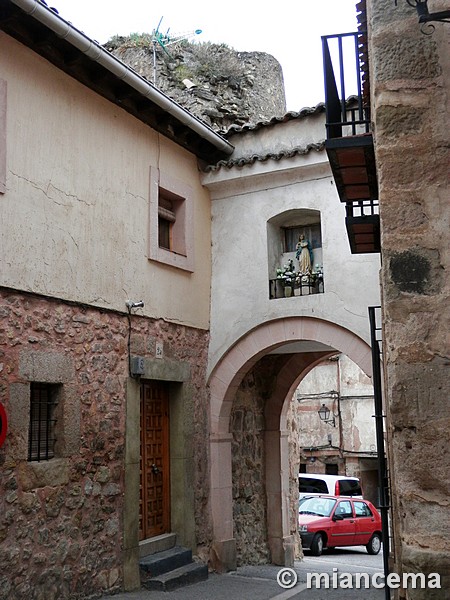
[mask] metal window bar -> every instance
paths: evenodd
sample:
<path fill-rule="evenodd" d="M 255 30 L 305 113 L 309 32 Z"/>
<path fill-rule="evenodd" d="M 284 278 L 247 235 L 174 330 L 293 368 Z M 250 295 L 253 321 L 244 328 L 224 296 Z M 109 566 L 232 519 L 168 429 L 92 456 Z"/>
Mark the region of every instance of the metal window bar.
<path fill-rule="evenodd" d="M 365 56 L 363 47 L 365 36 L 365 31 L 322 36 L 322 43 L 326 113 L 326 121 L 327 139 L 343 137 L 343 126 L 351 126 L 351 135 L 357 135 L 357 125 L 366 133 L 370 132 L 370 111 L 368 105 L 364 105 L 362 76 L 362 62 Z M 342 39 L 351 37 L 354 41 L 354 49 L 356 84 L 356 93 L 355 100 L 357 104 L 357 108 L 352 108 L 350 103 L 352 99 L 346 97 L 348 68 L 345 66 L 349 64 L 345 59 Z M 330 42 L 337 39 L 337 44 L 339 76 L 339 92 L 330 48 Z"/>
<path fill-rule="evenodd" d="M 358 108 L 358 117 L 359 121 L 364 121 L 363 99 L 362 88 L 362 84 L 361 61 L 360 55 L 359 42 L 360 36 L 356 35 L 354 37 L 354 44 L 355 50 L 354 54 L 355 58 L 355 63 L 357 88 Z"/>
<path fill-rule="evenodd" d="M 291 287 L 292 289 L 292 297 L 306 296 L 314 294 L 324 293 L 324 284 L 323 277 L 314 278 L 306 276 L 303 276 L 301 281 L 294 283 L 289 286 L 286 286 L 279 278 L 273 279 L 269 279 L 269 299 L 286 298 L 285 287 Z"/>
<path fill-rule="evenodd" d="M 385 581 L 390 572 L 389 567 L 389 554 L 390 550 L 389 529 L 389 482 L 386 464 L 386 459 L 384 437 L 384 419 L 382 397 L 381 363 L 382 351 L 382 341 L 381 306 L 373 306 L 368 308 L 369 312 L 369 317 L 372 357 L 375 417 L 378 469 L 379 499 L 379 507 L 381 515 L 382 523 L 383 562 Z M 390 600 L 390 589 L 385 583 L 385 599 Z"/>
<path fill-rule="evenodd" d="M 57 403 L 55 386 L 50 384 L 31 383 L 30 404 L 29 442 L 28 457 L 28 461 L 35 461 L 48 460 L 54 457 L 54 448 L 56 440 L 55 432 L 57 419 L 55 415 Z"/>

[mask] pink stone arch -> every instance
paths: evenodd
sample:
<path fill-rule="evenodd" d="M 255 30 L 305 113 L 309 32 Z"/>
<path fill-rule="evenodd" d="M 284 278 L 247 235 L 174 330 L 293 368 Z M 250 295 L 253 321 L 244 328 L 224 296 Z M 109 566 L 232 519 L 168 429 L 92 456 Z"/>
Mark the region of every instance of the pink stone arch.
<path fill-rule="evenodd" d="M 289 464 L 287 446 L 286 415 L 289 399 L 301 379 L 322 360 L 338 351 L 346 355 L 362 369 L 368 376 L 372 375 L 371 349 L 368 343 L 352 332 L 331 322 L 311 317 L 288 317 L 267 322 L 253 329 L 237 341 L 223 356 L 213 370 L 209 378 L 210 394 L 210 444 L 211 478 L 210 501 L 214 538 L 211 556 L 213 566 L 218 570 L 234 569 L 236 565 L 236 549 L 233 534 L 231 435 L 229 430 L 232 405 L 235 394 L 244 376 L 264 355 L 286 344 L 301 341 L 321 342 L 325 347 L 323 351 L 295 354 L 284 366 L 278 375 L 275 390 L 266 409 L 266 423 L 265 440 L 267 461 L 266 468 L 266 485 L 268 508 L 268 536 L 272 562 L 276 564 L 293 564 L 292 543 L 289 528 Z"/>

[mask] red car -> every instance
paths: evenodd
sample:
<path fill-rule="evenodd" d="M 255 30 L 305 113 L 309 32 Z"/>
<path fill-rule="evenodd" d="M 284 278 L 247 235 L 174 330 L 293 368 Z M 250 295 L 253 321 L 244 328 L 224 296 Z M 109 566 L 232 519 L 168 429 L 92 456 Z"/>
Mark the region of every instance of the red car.
<path fill-rule="evenodd" d="M 330 548 L 348 546 L 364 545 L 368 553 L 374 555 L 379 553 L 381 546 L 381 516 L 373 504 L 366 500 L 352 497 L 315 496 L 301 498 L 299 505 L 299 530 L 303 548 L 310 550 L 313 555 L 320 556 L 324 548 Z"/>

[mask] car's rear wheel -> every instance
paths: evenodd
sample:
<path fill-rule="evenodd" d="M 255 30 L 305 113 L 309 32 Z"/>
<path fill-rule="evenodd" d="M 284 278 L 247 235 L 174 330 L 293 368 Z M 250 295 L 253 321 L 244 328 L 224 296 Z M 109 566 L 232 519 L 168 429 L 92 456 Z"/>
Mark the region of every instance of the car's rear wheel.
<path fill-rule="evenodd" d="M 322 536 L 320 533 L 316 533 L 314 537 L 311 544 L 311 553 L 315 556 L 319 556 L 322 554 L 324 546 L 324 541 Z"/>
<path fill-rule="evenodd" d="M 369 555 L 375 555 L 379 553 L 381 548 L 381 539 L 379 534 L 378 533 L 374 533 L 366 546 L 366 549 Z"/>

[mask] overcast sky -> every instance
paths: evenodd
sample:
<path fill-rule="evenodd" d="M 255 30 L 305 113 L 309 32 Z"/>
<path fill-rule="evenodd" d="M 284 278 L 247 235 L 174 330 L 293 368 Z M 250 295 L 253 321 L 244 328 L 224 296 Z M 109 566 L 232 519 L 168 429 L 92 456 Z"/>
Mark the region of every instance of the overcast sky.
<path fill-rule="evenodd" d="M 128 35 L 132 33 L 151 33 L 162 19 L 160 31 L 174 35 L 193 32 L 199 29 L 203 32 L 190 38 L 198 42 L 224 43 L 238 51 L 255 51 L 266 52 L 274 56 L 282 66 L 286 91 L 287 111 L 297 111 L 306 106 L 313 106 L 324 100 L 321 40 L 322 35 L 356 31 L 356 0 L 295 0 L 277 0 L 263 7 L 262 3 L 250 2 L 243 0 L 228 0 L 223 3 L 215 3 L 210 0 L 166 0 L 162 3 L 149 0 L 46 0 L 48 5 L 56 8 L 61 16 L 90 37 L 102 44 L 115 35 Z"/>

